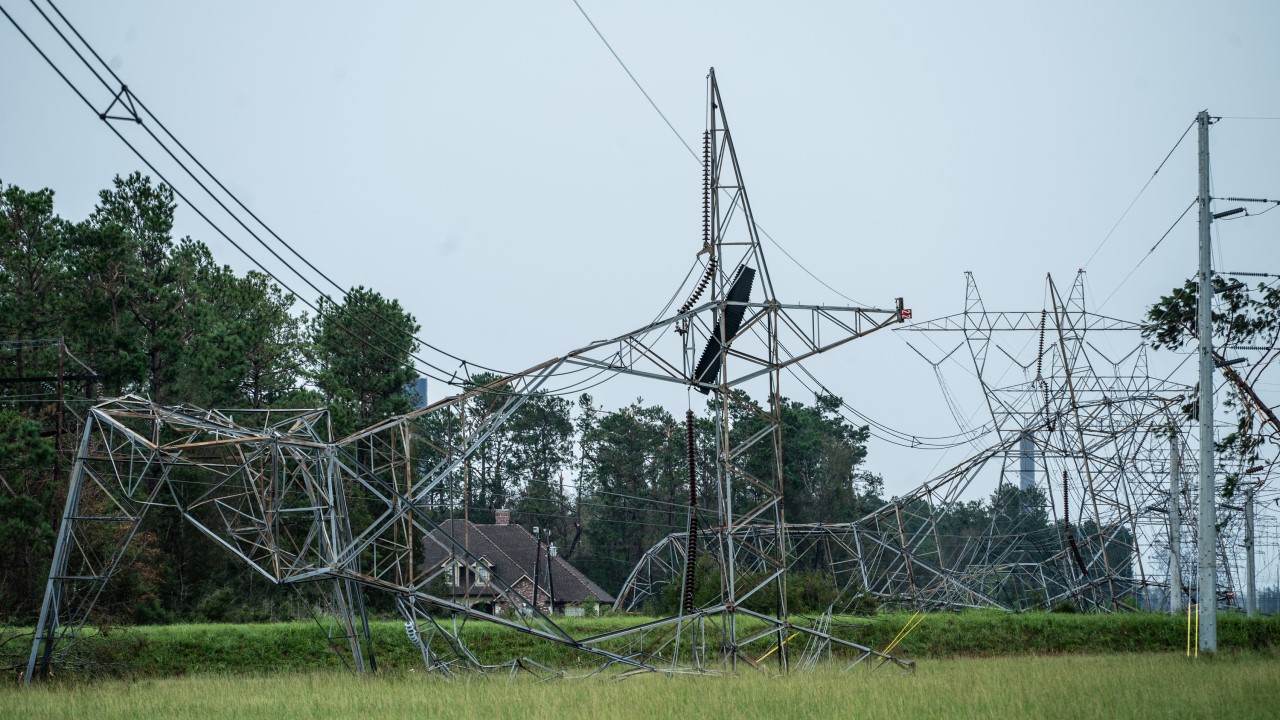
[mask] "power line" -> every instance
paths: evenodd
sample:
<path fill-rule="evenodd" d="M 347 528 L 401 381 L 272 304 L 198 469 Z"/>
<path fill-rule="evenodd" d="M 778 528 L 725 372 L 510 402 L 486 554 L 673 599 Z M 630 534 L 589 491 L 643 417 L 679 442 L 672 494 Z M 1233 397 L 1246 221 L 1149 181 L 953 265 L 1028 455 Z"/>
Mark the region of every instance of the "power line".
<path fill-rule="evenodd" d="M 870 433 L 877 439 L 901 447 L 915 449 L 921 448 L 939 450 L 960 446 L 970 442 L 989 431 L 985 425 L 977 430 L 966 431 L 946 436 L 919 436 L 897 430 L 878 422 L 859 411 L 842 398 L 840 400 L 843 410 L 867 425 L 875 428 L 885 434 Z M 833 393 L 802 363 L 797 363 L 800 369 L 817 385 L 821 392 L 831 397 L 840 397 Z M 795 380 L 812 393 L 818 394 L 789 367 L 788 371 Z M 956 438 L 963 438 L 955 442 L 942 443 L 931 441 L 942 440 L 952 440 Z"/>
<path fill-rule="evenodd" d="M 684 139 L 639 82 L 577 0 L 573 0 L 574 4 L 618 63 L 652 107 L 679 141 L 696 161 L 701 163 L 700 157 Z"/>
<path fill-rule="evenodd" d="M 816 281 L 825 287 L 846 300 L 856 305 L 865 305 L 865 304 L 846 295 L 825 282 L 794 257 L 763 228 L 756 222 L 755 227 L 761 233 L 779 250 L 798 267 Z"/>
<path fill-rule="evenodd" d="M 182 144 L 123 82 L 53 3 L 49 0 L 50 5 L 73 33 L 121 86 L 117 101 L 122 97 L 134 104 L 159 125 L 167 136 L 220 188 L 243 210 L 298 258 L 341 292 L 346 300 L 350 300 L 349 292 L 318 269 L 250 210 Z M 328 295 L 272 248 L 223 202 L 208 187 L 150 128 L 135 112 L 134 119 L 160 148 L 225 212 L 266 250 L 326 301 L 336 305 Z M 239 244 L 234 241 L 184 194 L 180 191 L 135 147 L 108 121 L 113 132 L 167 185 L 220 235 L 254 264 L 293 296 L 322 317 L 327 315 L 322 309 L 297 293 L 277 275 L 268 270 Z M 457 381 L 457 372 L 452 373 L 418 355 L 411 350 L 408 354 L 410 358 L 438 372 L 439 377 L 409 364 L 411 370 L 448 385 L 470 387 L 470 383 Z M 112 87 L 33 0 L 29 1 L 46 22 L 109 93 Z M 500 375 L 509 375 L 513 373 L 469 361 L 435 346 L 405 329 L 392 327 L 415 341 L 445 356 L 458 361 L 465 371 L 472 367 Z M 61 77 L 102 120 L 119 119 L 98 111 L 69 79 L 6 12 L 8 19 Z M 591 385 L 586 385 L 606 371 L 601 370 L 586 378 L 553 390 L 543 391 L 549 395 L 566 394 L 575 387 L 578 393 L 598 386 L 613 379 L 612 375 Z M 362 328 L 373 333 L 379 340 L 388 341 L 387 337 L 359 316 L 353 319 Z M 589 367 L 551 372 L 547 377 L 559 377 L 589 372 Z M 368 345 L 366 341 L 341 323 L 335 323 L 346 333 Z M 386 326 L 391 321 L 380 316 L 373 316 L 372 320 Z M 394 356 L 381 348 L 375 348 L 384 356 L 396 360 Z"/>
<path fill-rule="evenodd" d="M 639 82 L 577 0 L 572 1 L 610 52 L 651 106 L 695 161 L 701 164 L 702 160 L 677 130 Z M 817 282 L 846 300 L 856 305 L 864 304 L 840 292 L 817 276 L 792 255 L 763 228 L 755 223 L 755 228 L 765 236 L 768 240 L 797 266 Z"/>
<path fill-rule="evenodd" d="M 1176 227 L 1185 217 L 1191 208 L 1195 206 L 1196 202 L 1194 199 L 1166 231 L 1120 282 L 1114 290 L 1098 306 L 1095 310 L 1100 311 L 1115 294 L 1144 263 L 1155 251 L 1163 241 Z"/>
<path fill-rule="evenodd" d="M 1181 143 L 1195 124 L 1194 119 L 1187 127 L 1177 141 L 1144 184 L 1140 190 L 1110 230 L 1090 256 L 1082 268 L 1087 269 L 1089 265 L 1132 209 Z"/>
<path fill-rule="evenodd" d="M 321 317 L 335 317 L 323 309 L 323 302 L 336 303 L 301 272 L 276 252 L 221 200 L 210 189 L 142 120 L 133 106 L 140 107 L 149 119 L 154 120 L 196 165 L 216 184 L 225 190 L 225 186 L 170 132 L 122 82 L 120 92 L 115 94 L 110 85 L 34 0 L 29 1 L 55 33 L 114 98 L 112 105 L 105 111 L 100 112 L 81 90 L 5 9 L 0 6 L 0 11 L 64 82 L 101 120 L 131 119 L 143 127 L 150 138 L 225 212 L 273 256 L 321 296 L 321 305 L 314 304 L 297 292 L 238 243 L 178 188 L 132 143 L 110 122 L 106 123 L 111 130 L 134 154 L 139 160 L 235 249 L 292 296 Z M 457 372 L 452 373 L 409 350 L 409 357 L 440 374 L 424 371 L 411 364 L 407 366 L 415 372 L 447 385 L 470 387 L 470 383 L 457 380 Z M 464 370 L 471 366 L 501 375 L 510 373 L 467 361 L 421 340 L 410 331 L 396 328 L 414 340 L 446 356 L 459 361 Z M 75 35 L 116 80 L 120 79 L 51 1 L 50 5 Z M 314 266 L 278 236 L 228 190 L 231 199 L 314 270 Z M 343 322 L 335 322 L 339 329 L 392 360 L 400 361 L 383 348 L 371 345 Z M 123 98 L 133 118 L 122 118 L 106 114 Z M 585 379 L 545 394 L 559 394 L 583 385 L 605 373 L 601 370 Z M 388 338 L 364 321 L 363 317 L 354 317 L 355 323 L 385 342 Z M 547 377 L 566 376 L 589 371 L 588 367 L 550 373 Z M 347 291 L 320 272 L 327 280 L 347 296 Z M 610 380 L 611 376 L 583 389 L 590 389 Z M 389 320 L 375 315 L 374 319 L 385 325 Z"/>
<path fill-rule="evenodd" d="M 247 207 L 184 145 L 167 128 L 132 91 L 128 90 L 119 76 L 103 61 L 101 57 L 51 0 L 47 0 L 49 4 L 72 32 L 114 79 L 120 82 L 121 88 L 120 94 L 126 96 L 130 102 L 135 102 L 149 118 L 157 123 L 165 134 L 182 150 L 217 187 L 223 190 L 233 202 L 247 213 L 273 237 L 286 247 L 294 255 L 331 285 L 336 288 L 346 296 L 349 292 L 317 268 Z M 192 180 L 248 233 L 273 256 L 326 300 L 333 302 L 324 292 L 271 248 L 208 188 L 165 143 L 162 139 L 156 136 L 147 125 L 139 121 L 147 133 Z M 113 89 L 97 71 L 79 52 L 70 41 L 41 9 L 35 4 L 35 0 L 28 0 L 63 41 L 108 91 Z M 588 385 L 594 379 L 606 373 L 601 369 L 587 378 L 558 388 L 545 390 L 545 394 L 554 395 L 568 394 L 570 390 L 578 388 L 577 392 L 597 387 L 613 379 L 616 375 L 610 375 L 599 382 Z M 446 351 L 407 331 L 409 336 L 426 347 L 459 362 L 464 370 L 473 367 L 502 375 L 508 375 L 512 373 L 483 365 L 470 362 L 465 359 Z M 319 314 L 323 314 L 319 309 L 288 288 L 278 277 L 267 271 L 241 247 L 233 242 L 233 246 L 284 287 L 293 295 Z M 588 367 L 569 370 L 561 370 L 550 373 L 548 377 L 567 376 L 589 371 Z M 410 357 L 444 375 L 448 372 L 437 365 L 433 364 L 411 352 Z M 428 373 L 424 373 L 429 377 L 449 385 L 460 385 L 454 379 L 458 375 L 455 371 L 450 378 L 437 377 Z M 679 286 L 671 299 L 658 315 L 655 321 L 662 316 L 671 305 L 680 291 Z M 366 329 L 373 331 L 380 339 L 388 339 L 363 322 L 361 318 L 356 318 L 357 322 Z M 191 206 L 191 201 L 180 193 L 178 194 Z M 148 162 L 148 164 L 157 175 L 161 174 Z M 226 238 L 226 235 L 215 225 L 215 229 Z M 135 148 L 134 153 L 146 161 Z M 100 113 L 100 117 L 106 121 L 105 113 Z M 400 328 L 393 328 L 398 331 L 407 332 Z M 200 215 L 213 225 L 201 212 Z M 375 316 L 374 320 L 384 320 Z"/>
<path fill-rule="evenodd" d="M 304 264 L 339 291 L 346 300 L 350 290 L 340 285 L 319 269 L 256 215 L 183 144 L 124 82 L 51 0 L 45 0 L 75 36 L 120 86 L 120 96 L 125 96 L 158 125 L 161 129 L 201 171 L 238 206 Z M 324 299 L 332 301 L 328 295 L 272 248 L 209 189 L 181 159 L 139 118 L 135 117 L 137 123 L 206 194 L 275 258 Z M 29 0 L 31 5 L 108 92 L 112 92 L 113 88 L 81 53 L 34 0 Z M 488 371 L 506 375 L 510 373 L 466 360 L 434 345 L 408 331 L 400 330 L 422 345 L 454 360 Z M 441 368 L 410 354 L 422 363 L 443 372 Z M 105 113 L 99 113 L 99 117 L 106 121 Z"/>
<path fill-rule="evenodd" d="M 159 169 L 111 123 L 107 122 L 107 126 L 125 146 L 129 148 L 138 159 L 223 238 L 265 274 L 270 277 L 291 295 L 322 317 L 328 315 L 315 304 L 304 297 L 269 269 L 237 242 L 179 189 L 171 183 Z M 4 8 L 0 5 L 0 11 L 73 92 L 96 114 L 105 121 L 104 113 L 99 113 L 95 106 Z M 455 384 L 444 377 L 447 371 L 410 353 L 410 356 L 442 374 L 438 376 L 423 372 L 426 376 L 447 384 Z M 356 339 L 364 340 L 349 328 L 339 322 L 338 327 Z M 387 351 L 377 347 L 379 352 L 395 360 Z M 196 182 L 208 193 L 208 189 L 197 179 Z"/>
<path fill-rule="evenodd" d="M 877 434 L 869 430 L 871 437 L 901 447 L 914 449 L 919 448 L 943 450 L 972 442 L 987 431 L 985 425 L 977 430 L 961 428 L 961 433 L 945 436 L 918 436 L 897 430 L 877 422 L 853 408 L 849 403 L 827 389 L 803 363 L 795 363 L 827 396 L 840 399 L 842 407 L 868 426 L 873 426 L 890 435 L 897 435 L 897 439 Z M 791 367 L 787 367 L 788 373 L 803 387 L 812 394 L 817 395 L 815 391 L 799 377 Z M 947 440 L 961 437 L 966 435 L 973 435 L 963 440 L 949 444 L 926 442 L 920 440 Z M 779 343 L 779 350 L 793 357 L 784 343 Z M 759 328 L 752 327 L 752 332 L 758 339 L 763 341 Z M 842 414 L 845 420 L 849 420 L 848 416 Z"/>

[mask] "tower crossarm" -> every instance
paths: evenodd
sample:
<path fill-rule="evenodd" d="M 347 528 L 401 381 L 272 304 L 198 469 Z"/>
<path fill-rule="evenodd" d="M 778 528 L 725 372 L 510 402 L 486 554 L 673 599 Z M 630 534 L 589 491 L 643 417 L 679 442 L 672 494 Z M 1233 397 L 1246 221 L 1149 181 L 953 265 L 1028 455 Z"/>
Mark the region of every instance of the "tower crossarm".
<path fill-rule="evenodd" d="M 895 329 L 906 332 L 972 332 L 976 329 L 986 331 L 1015 331 L 1040 332 L 1040 311 L 986 311 L 984 312 L 960 313 L 914 323 Z M 1142 324 L 1088 312 L 1071 314 L 1079 319 L 1073 323 L 1075 331 L 1137 331 L 1142 329 Z"/>

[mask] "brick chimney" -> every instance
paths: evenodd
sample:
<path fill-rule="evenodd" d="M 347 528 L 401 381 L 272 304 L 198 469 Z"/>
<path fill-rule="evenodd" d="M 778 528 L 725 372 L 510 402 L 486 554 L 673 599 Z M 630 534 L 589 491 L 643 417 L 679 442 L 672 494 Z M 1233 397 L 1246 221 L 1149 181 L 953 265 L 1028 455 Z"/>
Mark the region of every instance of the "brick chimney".
<path fill-rule="evenodd" d="M 511 512 L 509 509 L 499 509 L 495 511 L 495 524 L 502 526 L 510 524 Z"/>

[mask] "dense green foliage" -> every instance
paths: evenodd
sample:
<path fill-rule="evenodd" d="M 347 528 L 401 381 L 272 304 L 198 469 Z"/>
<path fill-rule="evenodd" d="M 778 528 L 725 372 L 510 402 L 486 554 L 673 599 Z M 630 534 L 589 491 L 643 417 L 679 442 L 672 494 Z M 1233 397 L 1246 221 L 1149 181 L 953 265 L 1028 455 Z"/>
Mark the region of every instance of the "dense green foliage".
<path fill-rule="evenodd" d="M 0 493 L 0 544 L 5 550 L 0 556 L 0 608 L 21 608 L 41 591 L 54 541 L 54 529 L 47 508 L 53 498 L 52 485 L 46 482 L 53 464 L 54 452 L 48 440 L 40 436 L 40 423 L 23 417 L 11 409 L 0 407 L 0 478 L 5 482 L 6 492 Z"/>
<path fill-rule="evenodd" d="M 686 531 L 689 499 L 686 424 L 661 408 L 636 402 L 615 412 L 604 412 L 585 394 L 579 401 L 578 423 L 582 453 L 579 477 L 583 495 L 583 549 L 574 560 L 607 589 L 619 588 L 642 553 L 668 534 Z M 881 505 L 882 479 L 861 469 L 866 457 L 867 427 L 856 428 L 837 412 L 840 399 L 819 394 L 811 405 L 782 397 L 778 413 L 782 428 L 782 468 L 785 521 L 798 523 L 850 521 Z M 711 405 L 694 420 L 699 509 L 705 528 L 713 519 L 717 500 L 715 444 Z M 770 412 L 744 393 L 735 390 L 730 403 L 731 441 L 740 444 L 764 428 Z M 769 442 L 756 442 L 736 460 L 741 471 L 767 485 L 771 483 L 775 458 Z M 734 508 L 752 508 L 764 497 L 749 479 L 735 482 Z M 719 586 L 718 579 L 702 586 Z"/>
<path fill-rule="evenodd" d="M 313 353 L 314 383 L 320 389 L 331 412 L 336 433 L 339 437 L 411 408 L 411 402 L 403 389 L 417 377 L 408 359 L 418 346 L 414 337 L 421 327 L 401 307 L 397 300 L 387 300 L 374 291 L 359 287 L 349 292 L 344 303 L 339 304 L 327 298 L 321 299 L 319 306 L 321 314 L 312 321 L 309 350 Z"/>
<path fill-rule="evenodd" d="M 78 439 L 77 415 L 95 398 L 137 393 L 164 403 L 217 407 L 330 407 L 336 432 L 346 431 L 409 408 L 403 387 L 414 378 L 408 357 L 416 348 L 417 322 L 395 302 L 362 287 L 339 299 L 317 298 L 321 314 L 310 318 L 298 312 L 293 298 L 260 272 L 239 275 L 215 261 L 208 247 L 196 239 L 173 237 L 174 195 L 171 189 L 136 173 L 115 178 L 87 219 L 74 223 L 55 215 L 52 190 L 29 191 L 0 183 L 0 346 L 0 460 L 0 538 L 7 550 L 0 557 L 0 620 L 30 621 L 41 597 L 71 453 Z M 172 514 L 156 511 L 140 531 L 120 573 L 100 601 L 107 618 L 120 622 L 152 622 L 173 619 L 265 619 L 293 615 L 285 599 Z M 59 370 L 80 378 L 62 385 L 67 410 L 60 412 L 53 378 Z M 67 353 L 51 345 L 23 341 L 62 337 Z M 86 364 L 99 377 L 86 379 Z"/>
<path fill-rule="evenodd" d="M 842 597 L 833 575 L 825 570 L 794 569 L 787 576 L 787 609 L 792 615 L 823 614 L 839 599 L 844 612 L 870 615 L 875 613 L 877 603 L 867 594 L 856 595 L 851 593 Z M 721 587 L 720 568 L 705 555 L 695 568 L 694 607 L 710 607 L 718 600 Z M 682 588 L 677 582 L 667 585 L 644 605 L 645 612 L 660 616 L 678 614 Z M 776 613 L 778 608 L 777 585 L 769 582 L 756 591 L 740 605 L 747 610 L 767 614 Z M 752 573 L 740 572 L 736 578 L 743 587 L 754 587 L 762 578 Z"/>
<path fill-rule="evenodd" d="M 1226 381 L 1224 405 L 1233 416 L 1235 429 L 1217 442 L 1220 464 L 1228 469 L 1223 486 L 1223 497 L 1229 499 L 1235 495 L 1237 487 L 1246 487 L 1259 476 L 1247 477 L 1273 463 L 1280 455 L 1280 423 L 1273 404 L 1263 397 L 1263 390 L 1280 354 L 1280 287 L 1274 282 L 1262 282 L 1251 288 L 1242 282 L 1230 282 L 1216 275 L 1212 280 L 1215 297 L 1212 319 L 1214 359 L 1221 362 L 1231 359 L 1247 358 L 1252 361 L 1246 365 L 1223 365 L 1220 369 Z M 1143 335 L 1153 348 L 1180 351 L 1198 344 L 1197 312 L 1199 289 L 1195 280 L 1187 280 L 1182 287 L 1176 288 L 1148 309 Z M 1193 394 L 1181 408 L 1190 421 L 1198 417 L 1197 397 Z"/>

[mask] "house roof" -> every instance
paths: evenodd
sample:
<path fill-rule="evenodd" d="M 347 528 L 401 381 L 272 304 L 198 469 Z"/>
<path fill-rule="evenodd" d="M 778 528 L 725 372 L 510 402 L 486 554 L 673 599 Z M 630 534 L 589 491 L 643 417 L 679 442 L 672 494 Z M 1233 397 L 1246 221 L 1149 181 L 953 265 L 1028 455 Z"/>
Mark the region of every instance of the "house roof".
<path fill-rule="evenodd" d="M 539 592 L 550 594 L 550 585 L 554 585 L 554 597 L 557 602 L 579 602 L 593 600 L 610 604 L 614 598 L 559 556 L 551 557 L 551 581 L 549 585 L 546 570 L 547 553 L 545 545 L 541 547 L 541 560 L 535 560 L 539 545 L 531 533 L 521 526 L 513 524 L 500 525 L 488 524 L 483 525 L 455 519 L 440 523 L 440 529 L 425 536 L 422 541 L 424 549 L 423 564 L 432 569 L 445 567 L 462 555 L 444 534 L 451 536 L 474 556 L 491 563 L 490 571 L 511 586 L 524 577 L 533 579 L 537 563 L 539 572 Z M 474 596 L 495 595 L 494 587 L 473 585 L 469 588 L 450 586 L 454 595 L 468 594 Z"/>

